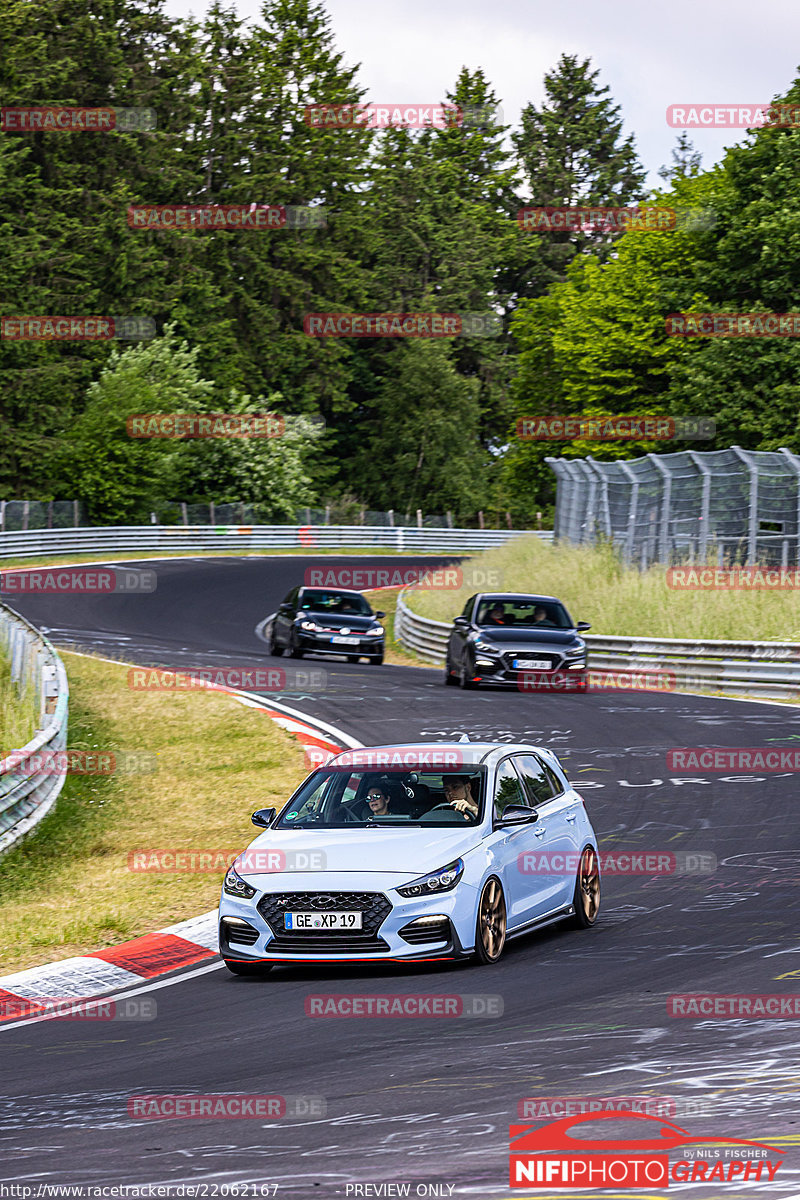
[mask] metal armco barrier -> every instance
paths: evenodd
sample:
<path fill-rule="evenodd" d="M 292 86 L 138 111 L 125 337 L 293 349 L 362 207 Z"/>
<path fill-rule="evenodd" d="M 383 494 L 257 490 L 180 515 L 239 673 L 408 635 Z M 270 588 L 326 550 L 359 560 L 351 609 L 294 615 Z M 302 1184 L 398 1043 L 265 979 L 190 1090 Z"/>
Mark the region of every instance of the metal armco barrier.
<path fill-rule="evenodd" d="M 0 534 L 0 559 L 89 553 L 98 554 L 152 552 L 174 553 L 201 551 L 243 552 L 264 549 L 322 550 L 373 547 L 410 554 L 421 552 L 460 554 L 492 548 L 515 538 L 534 535 L 551 542 L 552 531 L 464 529 L 372 526 L 163 526 L 152 525 L 132 527 L 81 527 L 65 529 L 19 531 Z"/>
<path fill-rule="evenodd" d="M 688 640 L 589 635 L 585 638 L 590 652 L 590 669 L 624 671 L 658 668 L 675 673 L 678 690 L 709 690 L 723 694 L 800 701 L 800 644 L 778 642 L 738 642 L 718 640 L 695 642 Z M 418 616 L 407 605 L 405 592 L 399 596 L 395 621 L 395 633 L 403 645 L 423 658 L 443 665 L 450 624 Z"/>
<path fill-rule="evenodd" d="M 12 681 L 24 683 L 33 688 L 40 701 L 38 729 L 33 739 L 24 747 L 2 747 L 6 757 L 0 759 L 0 854 L 5 851 L 32 828 L 52 808 L 65 781 L 65 774 L 52 770 L 41 770 L 42 753 L 66 749 L 68 706 L 68 681 L 62 661 L 52 646 L 33 626 L 11 609 L 0 603 L 0 652 L 10 661 Z M 10 758 L 12 749 L 19 752 Z"/>

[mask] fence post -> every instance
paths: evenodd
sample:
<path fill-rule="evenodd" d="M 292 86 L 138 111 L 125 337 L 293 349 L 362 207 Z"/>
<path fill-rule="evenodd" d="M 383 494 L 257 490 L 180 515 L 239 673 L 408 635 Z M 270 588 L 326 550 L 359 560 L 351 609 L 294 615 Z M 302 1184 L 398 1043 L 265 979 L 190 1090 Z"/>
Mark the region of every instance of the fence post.
<path fill-rule="evenodd" d="M 797 455 L 785 448 L 781 448 L 780 453 L 785 456 L 788 465 L 793 472 L 795 477 L 796 499 L 796 524 L 795 543 L 796 547 L 795 560 L 795 565 L 800 564 L 800 459 Z"/>
<path fill-rule="evenodd" d="M 79 507 L 79 503 L 76 499 L 73 502 L 73 524 L 76 529 L 79 525 L 80 520 Z"/>
<path fill-rule="evenodd" d="M 758 474 L 757 469 L 749 453 L 738 446 L 730 447 L 747 468 L 750 475 L 750 485 L 748 527 L 748 565 L 755 564 L 757 555 L 758 495 Z"/>
<path fill-rule="evenodd" d="M 708 537 L 708 528 L 710 512 L 710 498 L 711 472 L 709 468 L 696 452 L 686 451 L 687 455 L 703 477 L 700 524 L 698 543 L 698 555 L 701 565 L 705 563 L 707 555 Z"/>
<path fill-rule="evenodd" d="M 422 529 L 422 513 L 421 509 L 416 509 L 417 521 L 417 528 Z"/>
<path fill-rule="evenodd" d="M 656 454 L 649 452 L 648 457 L 661 475 L 662 481 L 661 515 L 659 539 L 658 557 L 659 561 L 666 563 L 668 559 L 669 516 L 670 512 L 671 498 L 672 475 Z"/>
<path fill-rule="evenodd" d="M 30 507 L 28 499 L 23 502 L 22 530 L 27 532 L 29 523 L 29 509 Z"/>
<path fill-rule="evenodd" d="M 326 505 L 325 508 L 324 524 L 327 526 L 330 525 L 330 505 Z"/>
<path fill-rule="evenodd" d="M 485 527 L 483 511 L 478 512 L 479 527 L 482 531 Z"/>
<path fill-rule="evenodd" d="M 633 554 L 638 501 L 639 481 L 629 465 L 623 460 L 618 460 L 617 464 L 631 483 L 631 490 L 628 515 L 626 541 L 624 557 L 627 564 L 631 565 L 633 561 Z"/>
<path fill-rule="evenodd" d="M 215 506 L 213 502 L 209 503 L 210 522 L 211 526 L 215 524 Z"/>
<path fill-rule="evenodd" d="M 184 526 L 188 526 L 188 511 L 186 502 L 181 502 L 182 521 Z"/>
<path fill-rule="evenodd" d="M 394 510 L 388 510 L 388 523 L 389 527 L 394 527 Z"/>
<path fill-rule="evenodd" d="M 2 500 L 0 503 L 0 532 L 4 532 L 5 528 L 5 517 L 6 501 Z"/>

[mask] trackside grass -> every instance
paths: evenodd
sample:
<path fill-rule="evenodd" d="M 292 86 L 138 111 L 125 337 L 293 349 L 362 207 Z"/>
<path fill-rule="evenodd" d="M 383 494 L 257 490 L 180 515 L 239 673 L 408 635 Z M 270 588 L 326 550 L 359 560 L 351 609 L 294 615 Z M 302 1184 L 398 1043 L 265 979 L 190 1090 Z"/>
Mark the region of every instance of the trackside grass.
<path fill-rule="evenodd" d="M 459 590 L 417 590 L 409 593 L 408 604 L 420 615 L 447 622 L 460 613 L 468 597 L 479 591 L 527 591 L 560 597 L 575 620 L 590 621 L 593 634 L 693 639 L 800 641 L 800 597 L 795 590 L 676 590 L 667 586 L 666 566 L 654 566 L 643 572 L 624 567 L 612 546 L 584 547 L 549 545 L 533 534 L 476 555 L 462 565 L 466 585 Z M 491 579 L 491 584 L 469 582 L 472 572 L 477 580 Z"/>
<path fill-rule="evenodd" d="M 10 662 L 0 652 L 0 759 L 12 750 L 21 748 L 32 740 L 37 728 L 38 704 L 33 690 L 24 688 L 20 694 L 16 684 L 12 682 Z"/>
<path fill-rule="evenodd" d="M 118 763 L 126 751 L 138 751 L 138 769 L 103 775 L 70 775 L 55 808 L 29 838 L 0 858 L 0 974 L 104 948 L 215 908 L 224 870 L 207 873 L 154 873 L 129 870 L 131 852 L 156 849 L 241 851 L 258 833 L 248 818 L 256 808 L 282 804 L 309 771 L 302 747 L 264 715 L 218 692 L 134 692 L 127 688 L 127 667 L 61 651 L 70 681 L 69 748 L 116 755 Z"/>

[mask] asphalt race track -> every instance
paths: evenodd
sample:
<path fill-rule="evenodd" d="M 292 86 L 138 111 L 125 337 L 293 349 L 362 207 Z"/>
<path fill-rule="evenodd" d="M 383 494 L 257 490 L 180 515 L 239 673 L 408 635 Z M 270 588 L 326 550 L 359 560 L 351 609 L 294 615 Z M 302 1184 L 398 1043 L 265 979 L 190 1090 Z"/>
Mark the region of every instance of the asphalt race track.
<path fill-rule="evenodd" d="M 263 980 L 231 977 L 221 966 L 189 969 L 156 983 L 157 1019 L 148 1023 L 49 1020 L 1 1030 L 3 1114 L 0 1131 L 0 1179 L 16 1184 L 200 1184 L 216 1185 L 239 1183 L 276 1184 L 278 1197 L 381 1195 L 346 1186 L 409 1182 L 414 1194 L 495 1197 L 526 1193 L 508 1185 L 508 1124 L 519 1122 L 518 1102 L 527 1097 L 664 1097 L 674 1120 L 694 1134 L 765 1141 L 787 1152 L 774 1182 L 677 1186 L 682 1196 L 798 1196 L 798 1023 L 789 1019 L 677 1019 L 667 1015 L 667 996 L 686 993 L 793 994 L 799 983 L 797 784 L 793 776 L 675 776 L 666 768 L 666 751 L 673 746 L 791 746 L 800 740 L 800 713 L 789 707 L 668 694 L 550 695 L 444 689 L 440 670 L 359 664 L 329 659 L 271 659 L 256 629 L 310 564 L 337 560 L 325 559 L 196 559 L 155 563 L 159 585 L 152 595 L 14 598 L 10 604 L 49 632 L 54 642 L 140 663 L 180 668 L 211 666 L 322 668 L 327 673 L 324 691 L 305 686 L 307 675 L 291 676 L 278 700 L 327 721 L 366 744 L 458 736 L 542 742 L 556 750 L 585 798 L 602 850 L 677 850 L 717 856 L 714 873 L 662 876 L 604 876 L 602 917 L 593 931 L 557 928 L 513 942 L 496 967 L 278 968 Z M 344 993 L 488 994 L 502 998 L 503 1016 L 480 1019 L 320 1019 L 304 1015 L 309 994 Z M 264 1120 L 136 1120 L 126 1116 L 129 1096 L 189 1092 L 323 1097 L 326 1114 Z M 416 560 L 363 559 L 358 564 L 408 565 Z M 646 1191 L 585 1193 L 594 1196 L 664 1194 Z M 686 1102 L 694 1101 L 702 1115 L 684 1116 Z"/>

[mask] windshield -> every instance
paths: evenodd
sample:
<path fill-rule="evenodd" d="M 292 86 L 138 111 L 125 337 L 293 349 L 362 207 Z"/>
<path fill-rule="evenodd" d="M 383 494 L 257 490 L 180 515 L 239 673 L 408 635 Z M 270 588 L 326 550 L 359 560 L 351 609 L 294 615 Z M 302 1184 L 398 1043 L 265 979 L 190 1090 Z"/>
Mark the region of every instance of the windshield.
<path fill-rule="evenodd" d="M 372 771 L 322 768 L 309 777 L 283 810 L 273 828 L 292 829 L 323 828 L 406 827 L 410 825 L 443 826 L 462 826 L 479 824 L 483 810 L 483 770 L 471 766 L 464 774 L 442 771 Z"/>
<path fill-rule="evenodd" d="M 545 601 L 534 599 L 492 597 L 481 602 L 476 619 L 477 624 L 483 626 L 510 626 L 526 628 L 563 629 L 571 629 L 575 627 L 563 605 L 556 601 Z"/>
<path fill-rule="evenodd" d="M 364 597 L 358 594 L 344 594 L 340 592 L 320 589 L 305 589 L 300 597 L 299 606 L 300 610 L 312 610 L 329 614 L 369 616 L 373 615 L 373 610 Z"/>

